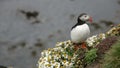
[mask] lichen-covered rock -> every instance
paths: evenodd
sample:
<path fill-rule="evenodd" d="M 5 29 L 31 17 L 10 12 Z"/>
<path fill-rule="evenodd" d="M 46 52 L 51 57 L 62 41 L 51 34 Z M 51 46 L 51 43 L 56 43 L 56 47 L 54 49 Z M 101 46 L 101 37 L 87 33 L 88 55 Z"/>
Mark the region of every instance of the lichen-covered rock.
<path fill-rule="evenodd" d="M 44 50 L 41 54 L 41 57 L 38 62 L 39 64 L 39 68 L 83 68 L 82 63 L 79 59 L 79 57 L 78 59 L 80 51 L 79 50 L 74 50 L 74 47 L 71 41 L 70 40 L 66 41 L 57 43 L 55 48 L 49 48 L 48 50 Z M 79 51 L 79 53 L 77 52 Z"/>

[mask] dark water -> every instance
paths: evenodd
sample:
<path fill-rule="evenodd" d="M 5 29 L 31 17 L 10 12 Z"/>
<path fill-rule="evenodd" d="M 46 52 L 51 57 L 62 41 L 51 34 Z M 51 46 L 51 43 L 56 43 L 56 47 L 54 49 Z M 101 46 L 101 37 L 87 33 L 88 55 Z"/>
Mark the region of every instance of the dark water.
<path fill-rule="evenodd" d="M 93 17 L 93 21 L 100 25 L 100 26 L 97 30 L 90 24 L 89 23 L 91 30 L 91 35 L 106 31 L 110 26 L 107 26 L 100 22 L 99 21 L 103 20 L 115 22 L 115 24 L 118 24 L 120 20 L 120 8 L 119 10 L 120 4 L 119 6 L 118 0 L 33 0 L 0 0 L 0 65 L 11 66 L 12 66 L 15 68 L 35 68 L 38 60 L 40 56 L 40 53 L 41 51 L 50 47 L 54 47 L 56 42 L 62 41 L 70 39 L 69 33 L 71 28 L 76 22 L 76 18 L 79 14 L 84 12 L 89 14 Z M 27 17 L 25 13 L 28 13 L 29 12 L 31 12 L 32 13 L 34 17 L 30 17 L 30 19 Z M 34 12 L 36 12 L 39 14 L 34 14 Z M 24 13 L 22 11 L 26 12 Z"/>

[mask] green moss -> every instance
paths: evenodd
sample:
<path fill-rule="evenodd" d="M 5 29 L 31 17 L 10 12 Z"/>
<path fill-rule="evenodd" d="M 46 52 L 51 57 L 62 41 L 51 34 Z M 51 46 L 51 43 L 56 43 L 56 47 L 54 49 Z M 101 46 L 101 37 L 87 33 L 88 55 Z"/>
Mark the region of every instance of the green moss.
<path fill-rule="evenodd" d="M 115 44 L 114 44 L 110 50 L 105 54 L 104 61 L 102 65 L 103 67 L 101 68 L 120 68 L 120 40 Z"/>
<path fill-rule="evenodd" d="M 96 52 L 97 54 L 97 49 L 93 48 L 95 49 L 92 49 L 86 53 L 85 52 L 85 56 L 84 60 L 87 64 L 91 64 L 96 58 L 97 56 Z"/>

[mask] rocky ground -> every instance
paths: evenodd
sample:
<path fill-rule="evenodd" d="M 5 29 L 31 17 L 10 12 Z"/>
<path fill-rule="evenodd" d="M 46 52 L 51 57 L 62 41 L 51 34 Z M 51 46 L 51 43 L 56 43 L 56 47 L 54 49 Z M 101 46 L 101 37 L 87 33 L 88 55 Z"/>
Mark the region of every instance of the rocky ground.
<path fill-rule="evenodd" d="M 119 44 L 115 45 L 116 42 L 120 43 L 120 24 L 110 29 L 108 32 L 99 34 L 98 35 L 94 35 L 86 40 L 87 48 L 83 49 L 85 48 L 78 47 L 76 48 L 72 42 L 70 40 L 68 41 L 61 42 L 57 43 L 55 48 L 47 49 L 49 50 L 45 50 L 40 54 L 42 55 L 39 61 L 38 60 L 39 66 L 39 68 L 49 68 L 53 67 L 60 68 L 104 68 L 103 64 L 105 63 L 103 62 L 106 54 L 109 50 L 114 49 L 111 47 L 115 46 L 119 46 Z M 118 68 L 119 64 L 117 65 L 116 65 L 112 67 L 109 68 Z M 116 61 L 116 62 L 120 60 L 119 59 L 117 60 Z M 118 55 L 117 58 L 120 58 Z M 119 47 L 118 50 L 119 52 Z"/>

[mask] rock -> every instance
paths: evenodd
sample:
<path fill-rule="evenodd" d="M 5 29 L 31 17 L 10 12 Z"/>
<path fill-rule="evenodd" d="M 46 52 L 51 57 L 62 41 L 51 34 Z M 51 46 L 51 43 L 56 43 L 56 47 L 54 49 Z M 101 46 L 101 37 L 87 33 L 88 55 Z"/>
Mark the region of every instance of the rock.
<path fill-rule="evenodd" d="M 107 32 L 108 33 L 103 33 L 95 35 L 87 39 L 86 42 L 88 46 L 88 48 L 84 50 L 80 47 L 76 49 L 74 45 L 70 40 L 62 42 L 57 43 L 55 47 L 54 48 L 50 48 L 41 52 L 41 56 L 38 62 L 39 66 L 37 67 L 42 68 L 55 68 L 53 67 L 62 68 L 101 68 L 100 65 L 101 67 L 101 63 L 100 63 L 104 56 L 105 52 L 109 50 L 113 44 L 117 41 L 120 35 L 120 23 L 118 26 L 114 27 Z M 96 56 L 93 60 L 92 58 L 93 61 L 92 64 L 85 64 L 87 63 L 84 58 L 85 58 L 86 54 L 86 53 L 90 52 L 89 54 L 91 55 L 92 54 L 91 52 L 93 51 L 89 51 L 93 49 L 93 48 L 96 49 L 96 53 L 95 51 Z M 94 57 L 93 54 L 92 57 L 87 57 L 88 59 Z"/>

